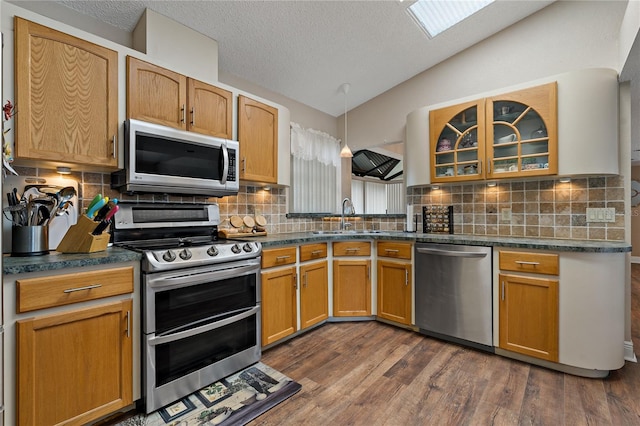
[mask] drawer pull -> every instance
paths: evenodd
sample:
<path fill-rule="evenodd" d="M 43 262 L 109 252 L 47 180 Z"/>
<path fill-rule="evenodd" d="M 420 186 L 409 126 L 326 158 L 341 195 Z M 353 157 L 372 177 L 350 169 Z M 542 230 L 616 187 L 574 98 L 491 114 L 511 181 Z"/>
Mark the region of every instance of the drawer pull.
<path fill-rule="evenodd" d="M 317 256 L 323 253 L 323 250 L 315 250 L 311 252 L 312 257 L 313 256 Z"/>
<path fill-rule="evenodd" d="M 346 250 L 347 252 L 351 252 L 356 251 L 356 252 L 360 250 L 360 247 L 356 247 L 354 248 L 347 248 Z"/>
<path fill-rule="evenodd" d="M 292 256 L 288 255 L 283 255 L 281 256 L 277 256 L 276 258 L 276 262 L 280 262 L 290 258 Z"/>
<path fill-rule="evenodd" d="M 93 284 L 95 285 L 91 285 L 82 287 L 67 289 L 62 292 L 66 293 L 70 293 L 80 291 L 89 290 L 102 287 L 102 285 L 100 284 Z"/>
<path fill-rule="evenodd" d="M 397 249 L 385 249 L 385 252 L 389 253 L 393 253 L 395 254 L 399 253 L 399 250 Z"/>
<path fill-rule="evenodd" d="M 521 265 L 529 265 L 536 266 L 540 264 L 539 262 L 527 261 L 520 261 L 516 260 L 515 263 Z"/>

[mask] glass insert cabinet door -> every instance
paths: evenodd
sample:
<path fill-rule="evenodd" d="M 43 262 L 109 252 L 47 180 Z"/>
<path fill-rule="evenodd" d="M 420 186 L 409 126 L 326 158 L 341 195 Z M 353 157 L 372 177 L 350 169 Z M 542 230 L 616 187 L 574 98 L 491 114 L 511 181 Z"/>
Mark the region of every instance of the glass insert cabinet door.
<path fill-rule="evenodd" d="M 486 177 L 502 177 L 550 175 L 557 173 L 557 86 L 555 82 L 549 84 L 486 99 L 487 131 L 487 147 L 486 151 L 487 163 Z"/>
<path fill-rule="evenodd" d="M 476 101 L 431 111 L 429 117 L 430 123 L 431 157 L 431 182 L 438 182 L 476 180 L 483 176 L 483 167 L 485 144 L 485 101 Z"/>

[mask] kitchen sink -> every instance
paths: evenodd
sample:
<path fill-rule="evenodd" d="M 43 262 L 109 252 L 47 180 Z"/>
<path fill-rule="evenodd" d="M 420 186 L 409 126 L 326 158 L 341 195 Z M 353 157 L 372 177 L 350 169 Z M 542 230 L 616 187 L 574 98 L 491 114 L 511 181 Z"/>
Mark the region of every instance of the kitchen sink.
<path fill-rule="evenodd" d="M 316 231 L 312 231 L 313 234 L 323 235 L 385 235 L 390 233 L 388 231 L 374 230 L 320 230 Z"/>

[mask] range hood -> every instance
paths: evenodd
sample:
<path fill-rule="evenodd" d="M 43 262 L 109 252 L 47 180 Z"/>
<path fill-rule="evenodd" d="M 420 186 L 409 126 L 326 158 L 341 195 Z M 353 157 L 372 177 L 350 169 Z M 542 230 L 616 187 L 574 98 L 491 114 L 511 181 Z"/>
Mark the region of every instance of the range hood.
<path fill-rule="evenodd" d="M 377 178 L 384 181 L 390 181 L 399 177 L 403 174 L 401 159 L 396 158 L 367 149 L 363 149 L 355 152 L 352 158 L 352 173 L 357 176 L 362 177 L 370 177 Z"/>

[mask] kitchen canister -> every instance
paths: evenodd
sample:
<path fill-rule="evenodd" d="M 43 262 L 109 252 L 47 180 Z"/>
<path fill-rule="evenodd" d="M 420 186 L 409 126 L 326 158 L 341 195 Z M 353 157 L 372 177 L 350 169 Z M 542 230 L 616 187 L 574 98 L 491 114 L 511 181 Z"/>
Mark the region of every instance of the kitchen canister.
<path fill-rule="evenodd" d="M 48 226 L 12 226 L 12 256 L 31 256 L 44 255 L 49 253 Z"/>

